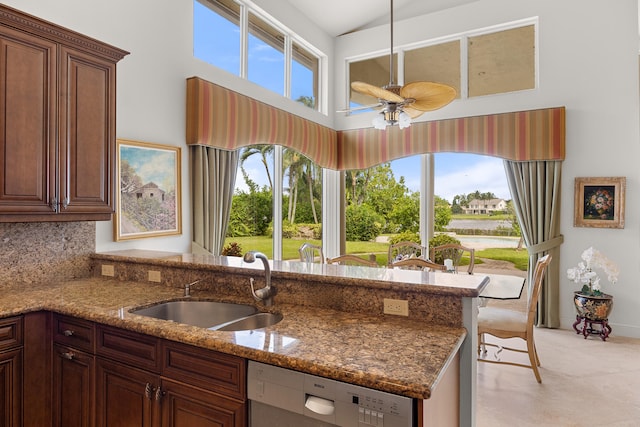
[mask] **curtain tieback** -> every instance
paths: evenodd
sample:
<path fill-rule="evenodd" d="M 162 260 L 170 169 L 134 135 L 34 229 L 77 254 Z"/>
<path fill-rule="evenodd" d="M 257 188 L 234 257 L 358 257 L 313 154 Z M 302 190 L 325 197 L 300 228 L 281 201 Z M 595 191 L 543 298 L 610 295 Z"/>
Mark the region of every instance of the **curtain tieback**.
<path fill-rule="evenodd" d="M 560 235 L 553 238 L 531 246 L 527 247 L 529 255 L 534 255 L 540 253 L 549 251 L 551 249 L 559 246 L 563 243 L 564 239 L 564 235 Z"/>

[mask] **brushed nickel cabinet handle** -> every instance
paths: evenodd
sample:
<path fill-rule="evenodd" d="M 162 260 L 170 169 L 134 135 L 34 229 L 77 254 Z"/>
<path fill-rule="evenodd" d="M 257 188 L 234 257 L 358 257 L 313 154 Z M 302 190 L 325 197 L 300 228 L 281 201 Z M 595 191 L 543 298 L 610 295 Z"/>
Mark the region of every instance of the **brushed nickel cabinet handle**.
<path fill-rule="evenodd" d="M 152 398 L 153 392 L 153 387 L 150 383 L 146 383 L 145 388 L 145 397 L 149 400 L 153 399 Z"/>
<path fill-rule="evenodd" d="M 74 335 L 74 331 L 72 330 L 67 330 L 69 329 L 65 330 L 64 329 L 63 334 L 66 336 L 70 336 Z"/>
<path fill-rule="evenodd" d="M 166 393 L 160 389 L 162 388 L 160 387 L 159 386 L 156 390 L 155 395 L 155 399 L 156 401 L 160 401 L 164 395 Z"/>
<path fill-rule="evenodd" d="M 68 360 L 73 360 L 75 356 L 76 355 L 72 352 L 64 352 L 60 354 L 62 357 Z"/>

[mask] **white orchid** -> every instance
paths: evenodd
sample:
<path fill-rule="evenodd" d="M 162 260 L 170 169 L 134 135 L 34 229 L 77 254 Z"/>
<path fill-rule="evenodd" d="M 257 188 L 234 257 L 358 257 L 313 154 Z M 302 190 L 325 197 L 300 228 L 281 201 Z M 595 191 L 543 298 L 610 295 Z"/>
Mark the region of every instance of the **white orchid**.
<path fill-rule="evenodd" d="M 582 292 L 591 295 L 602 295 L 601 291 L 602 287 L 600 283 L 600 278 L 594 269 L 599 268 L 603 270 L 607 276 L 608 281 L 613 284 L 617 282 L 619 271 L 617 266 L 610 260 L 597 250 L 591 247 L 583 252 L 581 257 L 584 262 L 580 262 L 577 267 L 571 268 L 567 270 L 567 278 L 573 282 L 582 284 Z"/>

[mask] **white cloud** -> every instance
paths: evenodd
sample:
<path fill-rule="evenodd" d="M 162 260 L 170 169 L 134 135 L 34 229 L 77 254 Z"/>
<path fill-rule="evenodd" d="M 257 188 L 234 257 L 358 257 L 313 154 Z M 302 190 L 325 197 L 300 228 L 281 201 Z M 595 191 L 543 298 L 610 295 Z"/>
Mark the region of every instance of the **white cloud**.
<path fill-rule="evenodd" d="M 446 174 L 437 176 L 435 180 L 435 192 L 438 196 L 442 197 L 451 202 L 455 195 L 472 193 L 477 190 L 481 192 L 492 192 L 498 197 L 506 200 L 511 199 L 507 183 L 502 159 L 494 158 L 485 158 L 477 163 L 465 166 L 464 169 Z"/>

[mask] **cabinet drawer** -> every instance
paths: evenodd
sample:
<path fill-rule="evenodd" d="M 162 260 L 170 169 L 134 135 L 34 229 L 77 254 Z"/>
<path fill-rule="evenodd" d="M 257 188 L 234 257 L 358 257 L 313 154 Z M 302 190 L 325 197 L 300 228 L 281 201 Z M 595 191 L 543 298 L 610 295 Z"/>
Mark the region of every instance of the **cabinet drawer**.
<path fill-rule="evenodd" d="M 0 351 L 21 346 L 23 343 L 23 321 L 21 316 L 9 318 L 0 319 Z"/>
<path fill-rule="evenodd" d="M 166 377 L 244 401 L 246 397 L 246 363 L 244 359 L 234 356 L 174 342 L 165 341 L 163 348 L 164 357 L 162 375 Z"/>
<path fill-rule="evenodd" d="M 160 349 L 159 340 L 155 337 L 101 325 L 97 327 L 97 345 L 96 354 L 110 358 L 126 364 L 159 373 L 160 369 Z"/>
<path fill-rule="evenodd" d="M 53 337 L 55 342 L 64 344 L 90 353 L 94 353 L 95 347 L 95 326 L 92 322 L 62 315 L 54 314 L 53 319 Z"/>

